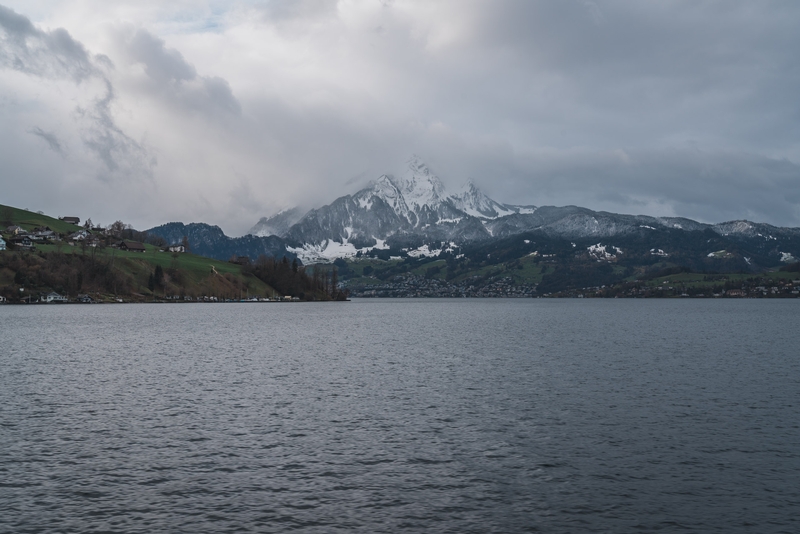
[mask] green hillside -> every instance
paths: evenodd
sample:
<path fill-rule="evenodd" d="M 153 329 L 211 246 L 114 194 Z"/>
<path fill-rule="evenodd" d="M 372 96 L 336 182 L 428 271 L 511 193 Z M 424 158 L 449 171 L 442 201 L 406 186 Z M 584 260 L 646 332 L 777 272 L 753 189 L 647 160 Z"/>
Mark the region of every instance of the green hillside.
<path fill-rule="evenodd" d="M 50 217 L 46 215 L 0 204 L 0 228 L 4 231 L 9 226 L 14 225 L 19 226 L 28 231 L 40 226 L 49 226 L 53 231 L 61 233 L 73 233 L 81 228 L 76 225 L 66 223 L 56 218 Z"/>
<path fill-rule="evenodd" d="M 80 294 L 88 294 L 96 301 L 110 301 L 119 298 L 129 301 L 177 300 L 196 299 L 203 296 L 235 300 L 247 297 L 273 297 L 278 295 L 273 288 L 252 274 L 244 272 L 241 266 L 188 254 L 170 254 L 148 244 L 146 252 L 127 252 L 112 248 L 100 248 L 60 245 L 38 245 L 34 251 L 0 251 L 0 292 L 11 302 L 29 295 L 36 295 L 52 291 L 73 298 Z M 155 282 L 158 267 L 162 274 L 161 279 Z"/>
<path fill-rule="evenodd" d="M 0 204 L 0 233 L 7 243 L 7 250 L 0 251 L 0 294 L 8 303 L 34 301 L 53 291 L 72 300 L 89 298 L 99 302 L 109 301 L 148 302 L 156 301 L 183 302 L 201 300 L 221 301 L 254 298 L 296 297 L 301 300 L 345 300 L 346 294 L 338 290 L 336 274 L 330 269 L 318 268 L 308 271 L 297 262 L 261 255 L 255 263 L 236 264 L 187 253 L 174 253 L 163 250 L 164 240 L 116 223 L 107 230 L 90 230 L 79 242 L 69 236 L 82 228 L 42 214 Z M 7 228 L 14 225 L 30 231 L 37 227 L 47 226 L 59 236 L 30 234 L 26 237 L 34 242 L 13 242 Z M 27 236 L 17 235 L 22 240 Z"/>

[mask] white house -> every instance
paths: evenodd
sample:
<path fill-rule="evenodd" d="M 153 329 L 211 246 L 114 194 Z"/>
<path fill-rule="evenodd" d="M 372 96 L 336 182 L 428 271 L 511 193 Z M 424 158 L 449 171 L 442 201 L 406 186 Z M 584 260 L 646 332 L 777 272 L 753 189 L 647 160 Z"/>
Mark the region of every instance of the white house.
<path fill-rule="evenodd" d="M 52 292 L 46 295 L 42 295 L 40 298 L 40 302 L 52 303 L 53 302 L 67 302 L 68 300 L 67 298 L 55 292 Z"/>
<path fill-rule="evenodd" d="M 184 253 L 185 249 L 184 245 L 180 244 L 173 244 L 175 245 L 170 245 L 168 248 L 169 252 L 175 252 Z"/>
<path fill-rule="evenodd" d="M 6 250 L 6 244 L 5 240 L 1 237 L 0 238 L 0 251 L 2 251 Z"/>
<path fill-rule="evenodd" d="M 92 235 L 85 229 L 84 230 L 80 230 L 68 236 L 70 240 L 77 241 L 82 241 L 86 239 Z"/>

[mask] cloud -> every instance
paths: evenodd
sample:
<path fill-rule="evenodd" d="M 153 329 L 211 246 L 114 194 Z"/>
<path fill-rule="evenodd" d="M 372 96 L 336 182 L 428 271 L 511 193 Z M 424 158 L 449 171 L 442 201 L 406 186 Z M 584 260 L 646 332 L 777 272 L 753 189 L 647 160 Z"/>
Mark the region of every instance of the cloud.
<path fill-rule="evenodd" d="M 796 227 L 800 217 L 800 166 L 786 159 L 776 159 L 753 153 L 726 151 L 705 151 L 688 148 L 674 148 L 599 152 L 591 150 L 554 151 L 521 155 L 498 195 L 525 192 L 528 198 L 537 198 L 540 204 L 568 204 L 587 205 L 600 210 L 642 214 L 683 216 L 706 222 L 718 222 L 745 218 Z"/>
<path fill-rule="evenodd" d="M 37 126 L 30 130 L 29 134 L 30 133 L 39 137 L 45 141 L 50 149 L 54 152 L 58 153 L 59 155 L 64 156 L 65 154 L 62 144 L 59 140 L 56 134 L 52 132 L 47 132 L 43 130 Z"/>
<path fill-rule="evenodd" d="M 130 137 L 116 125 L 110 109 L 115 97 L 113 87 L 109 81 L 105 79 L 105 95 L 96 98 L 89 108 L 76 108 L 76 114 L 84 124 L 83 133 L 83 141 L 86 147 L 98 157 L 105 165 L 106 172 L 98 175 L 101 180 L 109 181 L 116 176 L 122 176 L 127 178 L 152 177 L 152 169 L 157 163 L 156 157 L 149 152 L 147 148 Z"/>
<path fill-rule="evenodd" d="M 101 176 L 105 181 L 91 192 L 97 206 L 112 198 L 116 215 L 142 228 L 175 219 L 213 222 L 233 234 L 247 230 L 260 217 L 287 205 L 325 203 L 396 167 L 414 151 L 424 156 L 450 187 L 472 178 L 498 201 L 535 204 L 574 204 L 614 211 L 681 215 L 708 221 L 746 217 L 775 224 L 799 226 L 800 172 L 800 54 L 800 3 L 767 0 L 756 4 L 739 0 L 564 1 L 514 0 L 368 1 L 350 0 L 159 2 L 155 0 L 0 0 L 14 9 L 0 8 L 0 136 L 15 148 L 2 147 L 0 165 L 49 180 Z M 44 137 L 32 129 L 54 135 L 67 154 L 42 149 Z"/>
<path fill-rule="evenodd" d="M 116 123 L 111 112 L 111 108 L 115 95 L 112 83 L 105 71 L 113 68 L 113 64 L 106 55 L 93 56 L 63 28 L 47 31 L 38 30 L 30 20 L 0 5 L 0 65 L 30 75 L 51 80 L 70 79 L 78 85 L 93 79 L 101 81 L 104 88 L 103 94 L 94 98 L 88 107 L 76 106 L 75 113 L 83 124 L 83 144 L 90 152 L 94 153 L 105 166 L 105 171 L 97 175 L 105 181 L 121 175 L 129 178 L 139 176 L 149 176 L 156 160 L 148 154 L 147 149 L 127 135 Z M 35 126 L 31 133 L 45 140 L 53 151 L 65 155 L 55 133 L 47 133 Z"/>
<path fill-rule="evenodd" d="M 142 28 L 131 33 L 129 28 L 120 32 L 120 44 L 130 63 L 142 65 L 150 84 L 149 89 L 161 97 L 169 100 L 170 104 L 206 113 L 221 112 L 237 115 L 241 113 L 241 105 L 235 97 L 228 82 L 223 78 L 216 76 L 199 76 L 194 66 L 188 63 L 177 49 L 166 47 L 165 42 Z"/>
<path fill-rule="evenodd" d="M 47 32 L 37 29 L 30 20 L 1 5 L 0 6 L 0 65 L 34 75 L 49 78 L 71 78 L 77 83 L 98 74 L 94 61 L 82 44 L 74 40 L 65 29 L 60 28 Z"/>

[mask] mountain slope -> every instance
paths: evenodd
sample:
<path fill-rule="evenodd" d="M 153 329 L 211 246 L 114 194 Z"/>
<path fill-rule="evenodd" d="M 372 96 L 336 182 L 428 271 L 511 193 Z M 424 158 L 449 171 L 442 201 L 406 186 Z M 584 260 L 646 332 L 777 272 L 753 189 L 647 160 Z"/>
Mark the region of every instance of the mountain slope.
<path fill-rule="evenodd" d="M 282 210 L 274 215 L 267 217 L 262 217 L 246 234 L 260 237 L 275 236 L 282 237 L 286 234 L 290 227 L 300 220 L 305 212 L 298 207 Z"/>
<path fill-rule="evenodd" d="M 284 240 L 275 236 L 262 237 L 250 235 L 234 238 L 226 236 L 219 227 L 201 223 L 192 223 L 187 225 L 179 222 L 172 222 L 147 230 L 148 234 L 162 237 L 169 243 L 180 243 L 186 236 L 192 253 L 221 260 L 227 260 L 233 256 L 248 256 L 252 261 L 262 255 L 279 258 L 285 256 L 290 259 L 294 259 L 297 255 L 287 250 Z"/>

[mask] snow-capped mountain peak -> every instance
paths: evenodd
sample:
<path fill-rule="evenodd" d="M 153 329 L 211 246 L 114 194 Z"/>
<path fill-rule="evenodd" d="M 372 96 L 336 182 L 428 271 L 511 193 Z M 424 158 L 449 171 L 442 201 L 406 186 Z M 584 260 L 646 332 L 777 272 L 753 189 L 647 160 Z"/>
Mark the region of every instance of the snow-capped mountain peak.
<path fill-rule="evenodd" d="M 354 198 L 358 203 L 361 208 L 371 209 L 373 201 L 375 197 L 379 198 L 392 208 L 397 215 L 408 218 L 409 208 L 402 192 L 389 175 L 383 175 L 369 187 L 357 193 Z"/>
<path fill-rule="evenodd" d="M 443 202 L 446 197 L 444 186 L 441 181 L 428 167 L 422 159 L 414 154 L 407 162 L 405 171 L 398 177 L 389 177 L 402 194 L 409 208 L 418 210 L 426 206 L 434 208 Z"/>
<path fill-rule="evenodd" d="M 480 218 L 487 219 L 493 219 L 499 217 L 516 213 L 516 211 L 505 205 L 498 203 L 487 196 L 476 186 L 472 180 L 468 180 L 462 187 L 459 193 L 451 196 L 452 201 L 456 207 L 469 215 Z"/>

